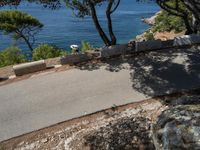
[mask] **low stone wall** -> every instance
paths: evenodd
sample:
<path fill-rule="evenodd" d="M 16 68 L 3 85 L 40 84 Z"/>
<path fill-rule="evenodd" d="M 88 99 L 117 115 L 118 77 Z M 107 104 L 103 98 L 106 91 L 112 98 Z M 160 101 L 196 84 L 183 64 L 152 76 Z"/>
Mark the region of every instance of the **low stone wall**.
<path fill-rule="evenodd" d="M 128 44 L 122 44 L 120 45 L 116 45 L 107 47 L 100 49 L 101 54 L 101 58 L 107 58 L 120 55 L 126 54 L 130 52 L 131 50 L 128 46 Z"/>
<path fill-rule="evenodd" d="M 136 42 L 135 50 L 136 52 L 143 51 L 155 50 L 163 48 L 162 47 L 162 41 L 160 40 L 152 40 L 150 41 Z"/>
<path fill-rule="evenodd" d="M 75 54 L 71 55 L 68 55 L 64 57 L 62 57 L 61 56 L 60 61 L 62 65 L 67 64 L 71 64 L 80 63 L 86 61 L 88 61 L 92 59 L 92 57 L 91 57 L 86 54 Z"/>
<path fill-rule="evenodd" d="M 4 67 L 5 68 L 0 68 L 0 77 L 7 77 L 13 75 L 15 73 L 17 76 L 38 71 L 45 70 L 47 65 L 47 67 L 53 67 L 51 66 L 62 64 L 62 65 L 67 64 L 74 64 L 84 62 L 91 60 L 95 58 L 108 58 L 116 56 L 138 52 L 141 52 L 158 50 L 170 48 L 178 48 L 191 45 L 200 44 L 200 36 L 196 35 L 184 35 L 186 36 L 177 37 L 173 40 L 169 40 L 165 41 L 157 40 L 138 42 L 134 42 L 127 44 L 123 44 L 106 47 L 102 48 L 98 51 L 94 51 L 88 52 L 84 54 L 76 54 L 68 55 L 64 57 L 51 58 L 44 61 L 34 62 L 23 64 L 17 65 L 12 68 L 12 66 Z M 14 73 L 13 72 L 14 69 Z"/>
<path fill-rule="evenodd" d="M 196 35 L 183 35 L 185 36 L 176 37 L 174 40 L 174 44 L 172 45 L 177 46 L 187 46 L 196 44 L 200 44 L 200 36 Z"/>
<path fill-rule="evenodd" d="M 50 58 L 45 60 L 46 66 L 48 67 L 52 67 L 52 66 L 61 64 L 60 59 L 60 57 L 55 57 L 57 58 Z"/>
<path fill-rule="evenodd" d="M 27 63 L 22 64 L 13 66 L 13 69 L 16 76 L 20 76 L 30 73 L 41 71 L 46 69 L 46 64 L 44 60 L 39 60 L 41 61 L 38 61 Z"/>
<path fill-rule="evenodd" d="M 161 41 L 162 47 L 161 45 L 161 49 L 172 48 L 174 47 L 174 40 L 169 40 L 165 41 Z"/>

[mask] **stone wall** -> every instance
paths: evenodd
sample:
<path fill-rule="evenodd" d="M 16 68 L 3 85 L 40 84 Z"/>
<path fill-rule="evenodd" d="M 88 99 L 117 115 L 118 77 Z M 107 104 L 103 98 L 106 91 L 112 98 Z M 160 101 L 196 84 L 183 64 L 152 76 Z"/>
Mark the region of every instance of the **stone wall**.
<path fill-rule="evenodd" d="M 137 51 L 135 52 L 142 51 L 157 50 L 162 48 L 162 44 L 161 40 L 153 40 L 149 41 L 137 42 L 136 43 L 135 51 Z"/>
<path fill-rule="evenodd" d="M 99 55 L 103 58 L 107 58 L 115 56 L 117 56 L 129 53 L 131 50 L 128 46 L 128 44 L 120 44 L 122 45 L 117 45 L 106 47 L 100 49 L 101 54 Z"/>

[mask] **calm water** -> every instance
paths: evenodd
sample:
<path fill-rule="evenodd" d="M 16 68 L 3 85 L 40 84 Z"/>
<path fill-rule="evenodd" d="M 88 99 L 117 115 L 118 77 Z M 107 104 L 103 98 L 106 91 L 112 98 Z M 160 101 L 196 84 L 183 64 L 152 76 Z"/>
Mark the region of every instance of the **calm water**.
<path fill-rule="evenodd" d="M 37 38 L 36 45 L 40 43 L 47 43 L 56 45 L 62 48 L 68 49 L 70 44 L 80 44 L 82 40 L 88 41 L 95 46 L 103 46 L 103 43 L 96 32 L 96 30 L 90 17 L 87 17 L 83 19 L 79 19 L 73 16 L 72 10 L 67 9 L 63 6 L 61 9 L 52 11 L 53 10 L 45 9 L 41 5 L 27 4 L 25 3 L 17 9 L 31 14 L 39 19 L 44 25 L 44 27 L 40 33 L 35 37 Z M 138 3 L 133 0 L 122 0 L 121 4 L 118 9 L 113 15 L 113 23 L 114 31 L 118 39 L 118 43 L 124 43 L 135 37 L 137 35 L 141 33 L 148 28 L 147 24 L 141 22 L 141 17 L 149 17 L 160 9 L 155 3 Z M 9 46 L 14 43 L 9 36 L 0 33 L 0 50 Z M 98 14 L 100 21 L 104 28 L 106 28 L 106 19 L 104 16 L 104 8 L 102 7 L 98 9 Z M 28 49 L 23 42 L 16 43 L 25 51 Z"/>

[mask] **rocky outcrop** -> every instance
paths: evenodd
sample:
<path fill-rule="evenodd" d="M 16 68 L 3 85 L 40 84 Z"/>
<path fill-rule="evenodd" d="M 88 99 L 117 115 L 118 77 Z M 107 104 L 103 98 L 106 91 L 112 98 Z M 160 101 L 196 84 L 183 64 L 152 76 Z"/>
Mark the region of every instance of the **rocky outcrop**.
<path fill-rule="evenodd" d="M 142 19 L 142 21 L 150 25 L 154 25 L 155 24 L 155 20 L 157 16 L 162 12 L 160 11 L 156 13 L 156 14 L 149 18 L 146 18 Z"/>
<path fill-rule="evenodd" d="M 171 103 L 172 105 L 178 104 L 178 105 L 164 111 L 158 118 L 157 122 L 153 127 L 153 136 L 154 144 L 157 150 L 175 150 L 173 149 L 182 150 L 190 149 L 193 150 L 199 150 L 200 148 L 200 100 L 198 96 L 188 97 L 183 96 L 183 97 L 178 99 Z"/>

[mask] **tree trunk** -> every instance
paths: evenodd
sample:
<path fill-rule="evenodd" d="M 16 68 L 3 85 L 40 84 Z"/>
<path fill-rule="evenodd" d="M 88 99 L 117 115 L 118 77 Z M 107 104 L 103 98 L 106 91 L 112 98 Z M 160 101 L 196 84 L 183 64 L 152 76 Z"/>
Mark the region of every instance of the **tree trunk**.
<path fill-rule="evenodd" d="M 193 34 L 193 30 L 188 20 L 188 17 L 183 17 L 184 22 L 186 27 L 186 34 L 185 32 L 186 35 Z"/>
<path fill-rule="evenodd" d="M 23 35 L 20 36 L 24 39 L 24 40 L 28 46 L 32 54 L 33 51 L 33 48 L 31 44 L 27 38 Z"/>
<path fill-rule="evenodd" d="M 111 44 L 114 45 L 116 45 L 117 41 L 117 40 L 114 34 L 112 24 L 111 15 L 111 11 L 113 3 L 113 0 L 109 0 L 109 2 L 106 12 L 106 14 L 108 22 L 108 28 L 111 40 Z"/>
<path fill-rule="evenodd" d="M 107 46 L 108 46 L 112 45 L 109 39 L 105 33 L 104 32 L 102 28 L 101 27 L 96 14 L 95 6 L 94 6 L 93 2 L 89 1 L 89 4 L 91 11 L 92 18 L 96 28 L 101 38 L 105 44 Z"/>

